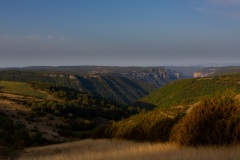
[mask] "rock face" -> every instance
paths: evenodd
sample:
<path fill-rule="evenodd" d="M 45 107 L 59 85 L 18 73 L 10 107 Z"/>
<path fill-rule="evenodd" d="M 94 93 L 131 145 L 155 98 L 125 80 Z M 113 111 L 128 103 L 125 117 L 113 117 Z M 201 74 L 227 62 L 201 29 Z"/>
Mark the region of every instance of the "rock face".
<path fill-rule="evenodd" d="M 200 78 L 209 76 L 215 74 L 217 70 L 215 69 L 217 68 L 205 68 L 199 71 L 194 73 L 194 78 L 199 78 L 200 76 Z"/>

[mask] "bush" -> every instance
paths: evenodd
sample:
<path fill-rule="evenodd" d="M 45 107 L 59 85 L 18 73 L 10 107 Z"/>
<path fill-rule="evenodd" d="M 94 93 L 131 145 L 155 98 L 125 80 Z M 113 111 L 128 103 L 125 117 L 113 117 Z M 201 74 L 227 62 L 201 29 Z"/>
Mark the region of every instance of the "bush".
<path fill-rule="evenodd" d="M 107 126 L 101 128 L 95 131 L 92 136 L 94 138 L 115 138 L 131 140 L 137 141 L 141 141 L 162 142 L 167 142 L 169 139 L 170 134 L 173 126 L 177 123 L 182 116 L 180 113 L 178 116 L 172 117 L 165 116 L 158 112 L 156 112 L 150 113 L 150 112 L 146 114 L 142 114 L 141 116 L 134 116 L 129 119 L 124 120 L 119 122 L 114 122 Z"/>
<path fill-rule="evenodd" d="M 240 106 L 238 102 L 232 98 L 226 96 L 224 97 L 216 97 L 209 99 L 204 100 L 203 102 L 194 108 L 194 110 L 184 117 L 173 129 L 171 135 L 171 140 L 177 142 L 178 144 L 185 145 L 195 146 L 202 145 L 222 145 L 240 143 Z"/>

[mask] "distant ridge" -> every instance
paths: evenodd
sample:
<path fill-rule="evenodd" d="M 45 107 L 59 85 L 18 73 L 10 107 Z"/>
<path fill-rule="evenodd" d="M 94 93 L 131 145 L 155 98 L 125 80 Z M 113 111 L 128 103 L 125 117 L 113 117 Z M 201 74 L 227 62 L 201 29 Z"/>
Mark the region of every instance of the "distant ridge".
<path fill-rule="evenodd" d="M 223 67 L 211 67 L 203 68 L 198 71 L 194 73 L 194 78 L 203 77 L 213 76 L 220 75 L 236 74 L 240 74 L 240 66 L 227 66 Z"/>

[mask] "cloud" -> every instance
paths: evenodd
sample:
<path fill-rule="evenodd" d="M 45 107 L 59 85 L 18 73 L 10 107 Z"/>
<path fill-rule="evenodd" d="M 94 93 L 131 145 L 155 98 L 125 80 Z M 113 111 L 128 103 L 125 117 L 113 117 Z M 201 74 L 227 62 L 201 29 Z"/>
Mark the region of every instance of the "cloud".
<path fill-rule="evenodd" d="M 240 21 L 240 0 L 197 0 L 189 2 L 191 3 L 191 8 L 193 8 L 195 10 L 205 13 L 217 15 L 224 17 L 226 17 L 235 20 Z"/>
<path fill-rule="evenodd" d="M 51 35 L 45 35 L 47 36 L 39 35 L 19 35 L 21 34 L 17 35 L 5 34 L 0 34 L 0 42 L 30 42 L 28 41 L 33 42 L 46 41 L 50 42 L 48 41 L 60 41 L 64 40 L 64 37 L 59 37 Z"/>

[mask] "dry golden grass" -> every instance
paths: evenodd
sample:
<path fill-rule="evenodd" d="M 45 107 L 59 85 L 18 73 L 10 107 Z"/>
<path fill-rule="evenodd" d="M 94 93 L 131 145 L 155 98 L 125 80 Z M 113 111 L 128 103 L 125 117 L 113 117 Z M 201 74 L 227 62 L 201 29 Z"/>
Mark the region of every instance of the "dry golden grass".
<path fill-rule="evenodd" d="M 138 143 L 126 141 L 114 140 L 84 140 L 82 141 L 62 144 L 43 147 L 33 148 L 27 149 L 25 154 L 22 156 L 21 160 L 240 160 L 240 146 L 224 147 L 200 147 L 196 148 L 186 147 L 180 147 L 174 144 L 165 144 L 157 143 L 159 144 L 142 143 Z"/>

